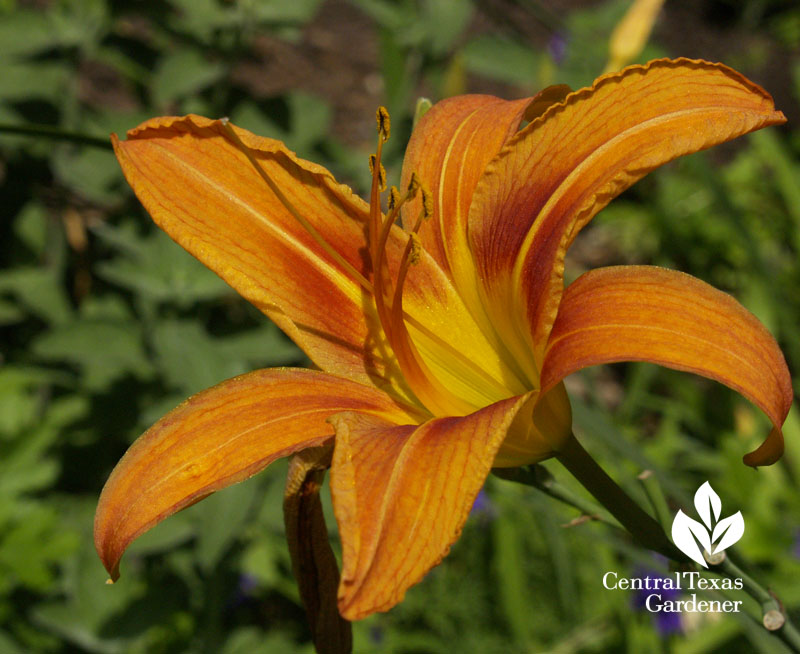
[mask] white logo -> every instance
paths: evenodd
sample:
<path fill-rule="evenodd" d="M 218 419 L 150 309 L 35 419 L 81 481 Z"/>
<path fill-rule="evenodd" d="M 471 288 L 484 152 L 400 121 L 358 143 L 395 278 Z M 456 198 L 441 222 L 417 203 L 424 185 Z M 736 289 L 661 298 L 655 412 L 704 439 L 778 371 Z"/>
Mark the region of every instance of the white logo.
<path fill-rule="evenodd" d="M 704 567 L 708 567 L 702 553 L 702 549 L 711 554 L 715 554 L 723 551 L 738 541 L 744 533 L 744 521 L 740 511 L 721 520 L 719 518 L 721 511 L 721 500 L 707 480 L 697 491 L 694 498 L 695 507 L 704 524 L 689 517 L 679 510 L 674 519 L 672 526 L 672 538 L 675 545 L 686 555 Z"/>

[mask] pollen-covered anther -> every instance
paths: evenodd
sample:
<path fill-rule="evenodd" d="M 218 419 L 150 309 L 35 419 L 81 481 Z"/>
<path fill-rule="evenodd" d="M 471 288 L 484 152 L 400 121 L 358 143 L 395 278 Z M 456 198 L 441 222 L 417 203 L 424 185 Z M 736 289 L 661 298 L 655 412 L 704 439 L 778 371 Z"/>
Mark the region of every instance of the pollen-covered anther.
<path fill-rule="evenodd" d="M 413 198 L 421 187 L 421 183 L 418 176 L 416 172 L 412 172 L 407 189 L 408 195 L 409 198 Z"/>
<path fill-rule="evenodd" d="M 422 251 L 422 245 L 419 236 L 415 231 L 410 234 L 410 249 L 408 259 L 410 265 L 415 265 L 419 263 Z"/>
<path fill-rule="evenodd" d="M 421 192 L 422 196 L 423 216 L 424 219 L 429 219 L 432 217 L 434 208 L 433 201 L 433 197 L 431 193 L 424 187 L 422 187 Z"/>
<path fill-rule="evenodd" d="M 402 197 L 399 191 L 396 186 L 391 186 L 389 191 L 388 206 L 388 210 L 393 210 L 398 207 L 402 201 Z"/>
<path fill-rule="evenodd" d="M 376 119 L 379 133 L 384 141 L 388 140 L 390 135 L 390 117 L 387 109 L 380 105 L 376 112 Z"/>
<path fill-rule="evenodd" d="M 386 172 L 383 164 L 378 162 L 377 154 L 371 154 L 369 158 L 369 168 L 371 176 L 375 176 L 376 168 L 376 163 L 378 166 L 378 170 L 377 174 L 378 180 L 378 187 L 380 192 L 384 192 L 386 189 Z"/>

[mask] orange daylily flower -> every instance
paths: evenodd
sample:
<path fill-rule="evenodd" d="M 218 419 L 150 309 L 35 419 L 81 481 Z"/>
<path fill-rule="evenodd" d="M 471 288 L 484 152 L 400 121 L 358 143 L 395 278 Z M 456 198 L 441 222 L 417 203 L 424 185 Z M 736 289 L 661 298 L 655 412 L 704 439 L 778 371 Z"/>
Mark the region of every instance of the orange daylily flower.
<path fill-rule="evenodd" d="M 572 93 L 565 87 L 550 87 L 533 98 L 509 101 L 478 94 L 438 102 L 422 119 L 411 137 L 404 162 L 402 191 L 392 190 L 387 215 L 379 209 L 384 176 L 379 151 L 389 134 L 388 115 L 379 110 L 379 138 L 368 204 L 321 167 L 297 157 L 282 144 L 216 120 L 196 116 L 155 118 L 130 131 L 126 141 L 112 141 L 129 184 L 160 227 L 274 321 L 306 352 L 319 370 L 279 368 L 251 372 L 199 393 L 165 416 L 133 444 L 113 472 L 102 493 L 95 523 L 96 549 L 114 579 L 125 547 L 151 526 L 213 492 L 255 474 L 277 458 L 293 454 L 286 503 L 288 540 L 318 646 L 350 638 L 338 614 L 351 621 L 390 608 L 449 552 L 491 467 L 525 465 L 554 455 L 571 436 L 571 414 L 562 379 L 585 366 L 623 360 L 649 361 L 710 377 L 738 391 L 765 412 L 775 426 L 767 440 L 744 460 L 751 466 L 773 463 L 783 452 L 781 428 L 793 399 L 790 377 L 778 345 L 758 320 L 729 296 L 686 274 L 645 265 L 592 270 L 563 290 L 563 255 L 581 228 L 614 197 L 662 163 L 785 120 L 764 90 L 723 65 L 682 59 L 660 60 L 599 78 L 592 87 Z M 342 574 L 338 581 L 316 493 L 327 468 L 342 547 Z"/>

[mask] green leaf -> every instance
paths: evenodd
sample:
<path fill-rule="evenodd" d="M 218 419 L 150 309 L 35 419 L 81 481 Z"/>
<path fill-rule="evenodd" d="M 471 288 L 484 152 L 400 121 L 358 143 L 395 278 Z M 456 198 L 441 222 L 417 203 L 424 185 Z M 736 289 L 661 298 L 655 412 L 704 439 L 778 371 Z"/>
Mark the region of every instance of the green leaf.
<path fill-rule="evenodd" d="M 122 174 L 112 152 L 96 148 L 70 146 L 57 148 L 51 160 L 56 174 L 61 182 L 86 198 L 101 204 L 110 204 L 119 198 L 119 193 L 115 187 L 122 178 Z"/>
<path fill-rule="evenodd" d="M 300 91 L 296 91 L 288 94 L 287 100 L 290 112 L 290 131 L 287 135 L 287 145 L 292 149 L 300 153 L 310 153 L 312 146 L 325 138 L 329 132 L 331 117 L 331 110 L 329 105 L 318 96 Z"/>
<path fill-rule="evenodd" d="M 96 265 L 97 272 L 104 279 L 140 294 L 147 299 L 157 302 L 174 302 L 180 307 L 188 307 L 197 301 L 214 299 L 235 293 L 220 278 L 183 250 L 161 231 L 157 231 L 145 239 L 140 239 L 132 230 L 111 228 L 107 226 L 93 231 L 102 239 L 117 249 L 124 251 L 124 255 Z"/>
<path fill-rule="evenodd" d="M 26 315 L 24 311 L 15 303 L 0 298 L 0 326 L 5 326 L 20 322 L 25 319 Z"/>
<path fill-rule="evenodd" d="M 50 30 L 56 40 L 64 46 L 76 46 L 86 51 L 91 52 L 99 40 L 105 35 L 109 28 L 109 6 L 106 0 L 62 0 L 47 14 L 50 21 Z"/>
<path fill-rule="evenodd" d="M 41 63 L 18 63 L 2 59 L 0 63 L 0 101 L 7 102 L 29 100 L 45 100 L 58 105 L 63 99 L 71 73 L 70 67 L 60 62 Z"/>
<path fill-rule="evenodd" d="M 19 646 L 4 632 L 0 630 L 0 650 L 5 654 L 26 654 L 26 650 Z"/>
<path fill-rule="evenodd" d="M 21 306 L 25 307 L 31 312 L 49 322 L 59 324 L 68 320 L 73 313 L 66 295 L 63 285 L 56 270 L 31 267 L 19 267 L 0 273 L 0 293 L 8 293 L 13 295 Z"/>
<path fill-rule="evenodd" d="M 173 550 L 190 540 L 197 532 L 196 525 L 190 514 L 186 512 L 181 512 L 159 523 L 134 541 L 126 553 L 125 561 L 129 561 L 138 556 L 143 556 L 153 554 L 162 554 Z"/>
<path fill-rule="evenodd" d="M 432 54 L 436 56 L 445 56 L 468 25 L 475 8 L 473 3 L 466 0 L 427 0 L 422 6 L 422 10 L 419 17 L 419 22 L 425 31 L 425 36 Z"/>
<path fill-rule="evenodd" d="M 252 16 L 256 21 L 266 23 L 305 23 L 313 17 L 321 3 L 321 0 L 293 0 L 289 3 L 284 0 L 252 0 L 248 3 L 242 3 L 244 12 Z"/>
<path fill-rule="evenodd" d="M 27 247 L 35 254 L 41 254 L 45 247 L 47 241 L 48 225 L 47 213 L 43 205 L 37 202 L 31 201 L 26 204 L 19 212 L 14 220 L 14 232 L 17 237 Z"/>
<path fill-rule="evenodd" d="M 264 325 L 258 328 L 240 332 L 230 336 L 216 340 L 216 346 L 225 358 L 232 360 L 240 360 L 251 366 L 278 366 L 294 364 L 303 364 L 307 366 L 308 362 L 306 355 L 273 324 L 265 319 Z"/>
<path fill-rule="evenodd" d="M 231 118 L 232 122 L 255 133 L 283 141 L 291 149 L 303 157 L 314 157 L 313 148 L 325 139 L 329 132 L 331 117 L 331 106 L 318 96 L 300 91 L 287 93 L 286 100 L 289 116 L 288 130 L 282 128 L 253 102 L 247 101 L 240 103 L 232 113 Z"/>
<path fill-rule="evenodd" d="M 224 68 L 221 64 L 209 62 L 201 53 L 193 49 L 182 49 L 166 54 L 160 62 L 154 74 L 152 89 L 155 105 L 164 108 L 170 103 L 200 91 L 215 83 L 223 75 Z"/>
<path fill-rule="evenodd" d="M 524 579 L 520 572 L 523 568 L 523 546 L 520 540 L 522 535 L 516 524 L 504 515 L 493 522 L 494 552 L 493 560 L 498 576 L 499 598 L 509 627 L 519 645 L 523 646 L 530 642 L 532 632 L 529 611 L 530 602 Z"/>
<path fill-rule="evenodd" d="M 403 2 L 399 2 L 395 0 L 353 0 L 354 3 L 383 27 L 393 29 L 397 29 L 407 22 L 409 15 L 413 15 L 413 7 L 407 1 Z"/>
<path fill-rule="evenodd" d="M 246 482 L 236 484 L 211 495 L 190 510 L 190 516 L 197 526 L 198 540 L 195 552 L 199 565 L 205 570 L 209 572 L 215 568 L 234 541 L 238 539 L 246 519 L 263 484 L 262 480 L 254 478 Z"/>
<path fill-rule="evenodd" d="M 2 46 L 4 60 L 9 60 L 16 57 L 31 55 L 56 47 L 60 44 L 54 37 L 52 30 L 52 25 L 47 14 L 40 11 L 34 11 L 17 9 L 0 13 L 0 42 Z"/>
<path fill-rule="evenodd" d="M 307 651 L 298 647 L 290 636 L 279 631 L 265 634 L 262 630 L 251 627 L 236 629 L 226 641 L 220 654 L 270 654 L 276 652 L 286 653 Z"/>
<path fill-rule="evenodd" d="M 153 335 L 153 343 L 156 353 L 156 361 L 166 382 L 172 387 L 188 395 L 193 394 L 229 378 L 248 371 L 242 358 L 229 358 L 216 346 L 215 339 L 209 336 L 196 321 L 165 321 L 156 326 Z"/>
<path fill-rule="evenodd" d="M 216 31 L 222 28 L 230 26 L 236 22 L 236 15 L 233 9 L 215 0 L 171 0 L 170 4 L 177 10 L 170 18 L 171 27 L 183 34 L 191 34 L 203 42 L 210 42 Z"/>
<path fill-rule="evenodd" d="M 152 373 L 151 366 L 144 352 L 140 327 L 134 323 L 120 323 L 101 321 L 77 321 L 56 328 L 39 336 L 33 343 L 32 352 L 39 358 L 50 361 L 68 362 L 78 366 L 82 374 L 82 382 L 89 390 L 100 391 L 105 389 L 114 381 L 130 374 L 139 378 L 148 378 Z"/>
<path fill-rule="evenodd" d="M 482 35 L 474 38 L 467 43 L 463 50 L 464 65 L 472 72 L 491 78 L 531 88 L 537 84 L 541 56 L 529 47 L 507 38 L 493 35 Z"/>
<path fill-rule="evenodd" d="M 15 436 L 23 430 L 32 426 L 38 414 L 39 401 L 34 392 L 31 391 L 29 383 L 12 369 L 0 369 L 0 395 L 4 399 L 0 404 L 0 440 Z"/>
<path fill-rule="evenodd" d="M 78 546 L 77 534 L 58 531 L 57 526 L 57 512 L 51 507 L 40 507 L 26 514 L 23 519 L 10 527 L 6 526 L 0 539 L 0 576 L 13 579 L 17 583 L 29 589 L 41 592 L 48 590 L 54 579 L 53 564 L 68 557 L 74 553 Z"/>

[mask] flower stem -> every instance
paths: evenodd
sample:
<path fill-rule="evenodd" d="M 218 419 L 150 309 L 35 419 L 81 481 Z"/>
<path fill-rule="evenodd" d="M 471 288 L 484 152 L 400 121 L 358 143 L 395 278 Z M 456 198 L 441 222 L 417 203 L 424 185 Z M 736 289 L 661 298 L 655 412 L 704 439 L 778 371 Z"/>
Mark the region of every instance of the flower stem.
<path fill-rule="evenodd" d="M 660 484 L 654 474 L 651 470 L 645 470 L 637 477 L 643 488 L 659 522 L 664 532 L 668 534 L 671 529 L 672 517 L 670 514 L 668 506 Z"/>
<path fill-rule="evenodd" d="M 743 590 L 760 604 L 762 613 L 761 624 L 785 643 L 793 652 L 800 652 L 800 632 L 785 613 L 778 598 L 769 591 L 761 586 L 757 581 L 733 562 L 726 552 L 721 552 L 721 560 L 713 562 L 712 557 L 706 559 L 714 566 L 714 570 L 727 577 L 734 579 L 741 579 L 743 584 Z"/>
<path fill-rule="evenodd" d="M 491 471 L 495 476 L 510 481 L 533 487 L 561 502 L 577 509 L 587 517 L 604 523 L 618 529 L 624 529 L 616 519 L 598 504 L 574 492 L 567 487 L 560 484 L 544 466 L 537 464 L 513 468 L 496 468 Z"/>
<path fill-rule="evenodd" d="M 637 504 L 613 481 L 580 444 L 574 436 L 570 435 L 557 454 L 557 458 L 567 469 L 629 532 L 640 544 L 678 562 L 686 562 L 686 557 L 670 542 L 659 523 L 655 520 Z"/>
<path fill-rule="evenodd" d="M 55 126 L 38 124 L 19 125 L 0 123 L 0 133 L 21 135 L 28 136 L 73 142 L 85 145 L 111 150 L 112 146 L 109 138 L 89 135 L 76 132 L 65 131 Z"/>

